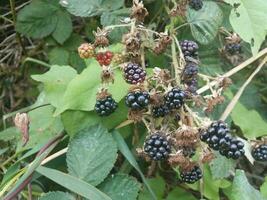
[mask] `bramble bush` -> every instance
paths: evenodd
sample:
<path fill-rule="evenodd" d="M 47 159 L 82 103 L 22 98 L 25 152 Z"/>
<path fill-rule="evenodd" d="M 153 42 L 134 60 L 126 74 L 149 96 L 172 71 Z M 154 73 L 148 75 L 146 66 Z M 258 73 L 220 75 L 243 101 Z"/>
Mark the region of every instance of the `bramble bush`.
<path fill-rule="evenodd" d="M 121 200 L 174 199 L 193 200 L 197 199 L 224 200 L 267 200 L 267 182 L 265 176 L 266 172 L 267 152 L 266 74 L 267 51 L 266 40 L 267 3 L 263 0 L 220 0 L 216 1 L 200 0 L 132 0 L 86 0 L 82 1 L 74 0 L 34 0 L 29 2 L 9 0 L 11 11 L 1 16 L 11 36 L 0 34 L 4 39 L 1 47 L 6 56 L 2 57 L 1 72 L 2 94 L 1 101 L 3 120 L 0 141 L 1 176 L 0 195 L 4 200 L 21 199 L 60 200 L 86 199 L 95 200 Z M 7 4 L 1 3 L 5 11 Z"/>

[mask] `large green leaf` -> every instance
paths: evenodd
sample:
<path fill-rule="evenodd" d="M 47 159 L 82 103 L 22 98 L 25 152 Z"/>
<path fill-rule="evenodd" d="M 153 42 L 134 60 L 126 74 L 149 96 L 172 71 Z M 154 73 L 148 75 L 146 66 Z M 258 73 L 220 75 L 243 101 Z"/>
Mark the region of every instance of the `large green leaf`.
<path fill-rule="evenodd" d="M 216 36 L 219 28 L 222 23 L 223 19 L 223 14 L 221 10 L 218 5 L 214 2 L 209 1 L 205 1 L 204 0 L 202 9 L 197 11 L 193 9 L 189 8 L 188 7 L 187 16 L 187 20 L 190 24 L 191 29 L 193 37 L 199 42 L 202 44 L 207 44 L 211 42 Z"/>
<path fill-rule="evenodd" d="M 50 192 L 45 194 L 38 199 L 40 200 L 75 200 L 75 198 L 71 195 L 70 194 L 59 191 L 55 191 L 57 192 Z"/>
<path fill-rule="evenodd" d="M 267 199 L 263 197 L 260 192 L 251 186 L 248 181 L 243 170 L 237 170 L 235 176 L 232 187 L 231 198 L 229 199 L 234 200 L 265 200 Z"/>
<path fill-rule="evenodd" d="M 20 133 L 16 127 L 9 127 L 11 128 L 4 129 L 4 130 L 0 132 L 0 141 L 8 141 L 12 140 L 17 139 L 20 137 Z"/>
<path fill-rule="evenodd" d="M 233 118 L 234 123 L 240 127 L 244 136 L 249 139 L 254 139 L 257 137 L 263 136 L 267 134 L 266 132 L 267 128 L 267 124 L 266 122 L 260 115 L 257 111 L 248 109 L 240 103 L 237 103 L 231 114 L 232 120 Z M 248 119 L 249 117 L 249 121 Z"/>
<path fill-rule="evenodd" d="M 258 52 L 262 43 L 265 39 L 267 33 L 267 29 L 264 25 L 267 20 L 267 1 L 263 0 L 223 0 L 233 6 L 230 16 L 230 22 L 235 32 L 239 34 L 244 41 L 250 43 L 252 51 L 254 55 Z"/>
<path fill-rule="evenodd" d="M 84 197 L 90 200 L 110 200 L 112 199 L 93 186 L 73 176 L 64 173 L 57 170 L 48 168 L 41 166 L 35 170 L 39 173 L 71 191 L 76 193 L 83 197 Z"/>
<path fill-rule="evenodd" d="M 123 0 L 116 0 L 112 1 L 108 0 L 71 0 L 65 1 L 67 0 L 61 0 L 60 3 L 63 6 L 72 14 L 76 16 L 87 17 L 89 17 L 99 15 L 105 11 L 108 10 L 115 10 L 123 6 L 124 2 Z"/>
<path fill-rule="evenodd" d="M 155 191 L 155 196 L 156 194 L 157 199 L 161 199 L 163 198 L 166 185 L 164 179 L 162 177 L 158 176 L 154 178 L 147 179 L 148 184 L 149 184 L 153 191 Z M 138 200 L 151 200 L 151 195 L 148 189 L 146 188 L 144 188 L 140 193 L 138 197 Z"/>
<path fill-rule="evenodd" d="M 52 49 L 48 52 L 49 63 L 53 65 L 53 64 L 56 65 L 67 65 L 68 63 L 70 54 L 69 51 L 68 51 L 61 47 L 56 47 Z"/>
<path fill-rule="evenodd" d="M 218 153 L 216 153 L 216 158 L 212 160 L 211 164 L 210 162 L 210 167 L 213 179 L 218 179 L 227 178 L 235 169 L 235 163 L 234 161 L 223 156 Z"/>
<path fill-rule="evenodd" d="M 179 199 L 184 200 L 196 200 L 196 199 L 191 193 L 180 188 L 177 187 L 174 189 L 169 193 L 167 198 L 165 199 L 168 200 L 177 200 L 177 197 L 179 197 Z"/>
<path fill-rule="evenodd" d="M 70 14 L 65 11 L 61 11 L 61 10 L 57 12 L 58 20 L 56 28 L 53 33 L 52 35 L 53 37 L 58 43 L 63 44 L 70 36 L 72 32 L 72 23 L 71 19 Z"/>
<path fill-rule="evenodd" d="M 61 118 L 66 131 L 71 137 L 81 130 L 91 125 L 97 124 L 102 122 L 102 123 L 106 128 L 110 129 L 114 128 L 127 119 L 127 109 L 124 100 L 122 100 L 118 105 L 118 109 L 112 114 L 111 115 L 104 118 L 99 116 L 93 111 L 88 112 L 84 111 L 74 110 L 68 110 L 63 113 L 62 112 Z"/>
<path fill-rule="evenodd" d="M 53 107 L 49 105 L 49 106 L 40 107 L 40 108 L 33 110 L 28 113 L 29 114 L 30 122 L 29 137 L 29 141 L 23 148 L 22 145 L 22 141 L 19 141 L 17 148 L 17 152 L 18 151 L 22 149 L 27 149 L 32 148 L 38 145 L 47 143 L 49 139 L 53 138 L 58 134 L 63 131 L 63 126 L 60 117 L 53 117 L 53 113 L 54 109 Z"/>
<path fill-rule="evenodd" d="M 95 186 L 102 182 L 107 175 L 113 167 L 117 157 L 117 147 L 115 142 L 109 132 L 101 125 L 94 125 L 79 132 L 70 142 L 67 154 L 67 162 L 68 170 L 70 174 L 91 184 Z"/>
<path fill-rule="evenodd" d="M 44 84 L 44 88 L 46 95 L 46 97 L 51 104 L 56 107 L 58 107 L 63 104 L 62 103 L 62 97 L 64 94 L 68 84 L 76 75 L 77 73 L 72 67 L 68 66 L 63 66 L 53 65 L 48 72 L 45 73 L 41 75 L 32 75 L 32 78 L 37 81 L 41 82 Z"/>
<path fill-rule="evenodd" d="M 78 110 L 89 111 L 93 110 L 95 105 L 96 99 L 96 94 L 101 86 L 101 68 L 98 63 L 94 60 L 90 60 L 89 65 L 83 72 L 75 77 L 69 84 L 63 97 L 62 103 L 60 107 L 55 110 L 55 116 L 69 109 Z M 115 79 L 115 83 L 109 86 L 109 91 L 112 95 L 114 99 L 118 102 L 126 95 L 129 85 L 125 83 L 120 71 L 116 70 L 114 73 Z"/>
<path fill-rule="evenodd" d="M 52 33 L 56 28 L 58 20 L 56 13 L 58 9 L 58 7 L 54 4 L 46 0 L 36 0 L 31 3 L 23 8 L 18 14 L 18 16 L 16 26 L 16 30 L 21 33 L 29 37 L 37 38 L 41 38 L 46 36 Z"/>
<path fill-rule="evenodd" d="M 141 186 L 141 184 L 137 182 L 134 178 L 124 174 L 115 174 L 117 175 L 112 175 L 108 178 L 100 185 L 99 184 L 99 189 L 110 197 L 115 200 L 136 200 L 137 196 Z"/>

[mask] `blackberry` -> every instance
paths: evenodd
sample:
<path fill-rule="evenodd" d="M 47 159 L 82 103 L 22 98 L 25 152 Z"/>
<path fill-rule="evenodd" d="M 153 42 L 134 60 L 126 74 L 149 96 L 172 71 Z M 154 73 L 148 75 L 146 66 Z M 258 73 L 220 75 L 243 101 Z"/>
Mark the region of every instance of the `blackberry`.
<path fill-rule="evenodd" d="M 184 103 L 185 96 L 185 92 L 182 90 L 178 88 L 172 88 L 171 91 L 168 92 L 165 96 L 165 103 L 169 110 L 177 109 L 181 108 L 181 107 Z"/>
<path fill-rule="evenodd" d="M 192 62 L 187 62 L 187 63 L 184 69 L 183 74 L 183 79 L 186 80 L 196 76 L 198 73 L 198 65 Z"/>
<path fill-rule="evenodd" d="M 192 9 L 196 10 L 200 10 L 203 6 L 203 1 L 201 0 L 190 0 L 189 5 Z"/>
<path fill-rule="evenodd" d="M 180 173 L 181 180 L 186 183 L 192 184 L 201 179 L 202 177 L 202 173 L 201 169 L 197 166 L 196 166 L 190 171 L 185 171 Z"/>
<path fill-rule="evenodd" d="M 132 92 L 129 92 L 126 97 L 126 105 L 130 108 L 135 111 L 139 111 L 144 109 L 148 106 L 149 102 L 150 96 L 147 91 L 136 91 Z"/>
<path fill-rule="evenodd" d="M 159 105 L 161 106 L 156 106 L 152 107 L 152 116 L 156 118 L 163 117 L 164 117 L 169 114 L 169 110 L 167 106 L 165 105 Z"/>
<path fill-rule="evenodd" d="M 267 144 L 262 144 L 258 146 L 253 148 L 252 150 L 252 154 L 253 158 L 257 161 L 267 161 Z"/>
<path fill-rule="evenodd" d="M 106 97 L 102 99 L 97 100 L 95 106 L 95 110 L 98 115 L 103 116 L 108 116 L 114 112 L 118 106 L 114 99 L 110 96 L 109 96 L 107 97 Z"/>
<path fill-rule="evenodd" d="M 166 159 L 168 157 L 171 152 L 171 147 L 168 141 L 165 136 L 164 136 L 158 132 L 147 137 L 144 144 L 144 152 L 152 159 L 157 161 Z"/>
<path fill-rule="evenodd" d="M 198 48 L 199 48 L 197 43 L 193 41 L 187 40 L 183 40 L 185 41 L 180 42 L 181 49 L 186 59 L 186 57 L 188 57 L 197 58 L 198 56 Z"/>
<path fill-rule="evenodd" d="M 237 139 L 232 136 L 228 127 L 227 128 L 227 124 L 222 121 L 215 121 L 210 125 L 208 129 L 201 134 L 200 139 L 208 144 L 210 148 L 219 151 L 221 155 L 225 156 L 228 158 L 237 159 L 245 153 L 243 147 L 244 149 L 244 145 L 243 142 Z"/>
<path fill-rule="evenodd" d="M 229 54 L 233 55 L 240 54 L 241 52 L 241 44 L 239 43 L 229 43 L 225 45 L 225 49 Z"/>
<path fill-rule="evenodd" d="M 126 67 L 125 65 L 124 72 L 124 77 L 127 83 L 131 84 L 135 84 L 144 82 L 146 76 L 146 72 L 144 71 L 142 67 L 137 64 L 132 63 L 128 63 Z"/>

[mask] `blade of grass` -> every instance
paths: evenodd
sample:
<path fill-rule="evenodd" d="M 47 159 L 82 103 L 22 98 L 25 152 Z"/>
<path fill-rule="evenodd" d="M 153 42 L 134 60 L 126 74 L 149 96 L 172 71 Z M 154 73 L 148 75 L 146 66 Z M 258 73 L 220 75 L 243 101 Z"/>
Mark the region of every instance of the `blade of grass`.
<path fill-rule="evenodd" d="M 77 178 L 70 175 L 57 170 L 48 168 L 41 166 L 40 166 L 35 170 L 39 173 L 71 191 L 76 193 L 90 200 L 110 200 L 112 199 L 95 187 Z"/>

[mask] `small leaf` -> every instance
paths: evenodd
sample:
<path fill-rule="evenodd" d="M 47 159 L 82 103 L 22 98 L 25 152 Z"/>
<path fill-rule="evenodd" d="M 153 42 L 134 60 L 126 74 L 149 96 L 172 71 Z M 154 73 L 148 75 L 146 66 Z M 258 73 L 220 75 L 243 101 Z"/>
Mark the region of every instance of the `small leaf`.
<path fill-rule="evenodd" d="M 52 35 L 53 37 L 58 43 L 63 44 L 70 36 L 72 32 L 72 23 L 71 19 L 70 14 L 64 11 L 58 11 L 57 16 L 58 16 L 58 20 L 56 28 L 53 33 Z M 58 62 L 57 64 L 59 64 Z"/>
<path fill-rule="evenodd" d="M 112 198 L 112 199 L 117 200 L 134 200 L 136 199 L 141 186 L 141 184 L 136 181 L 133 177 L 130 177 L 124 174 L 115 174 L 117 175 L 112 175 L 100 185 L 99 184 L 99 189 Z"/>
<path fill-rule="evenodd" d="M 254 110 L 248 110 L 243 104 L 239 103 L 237 103 L 231 114 L 232 120 L 233 118 L 234 123 L 240 127 L 244 136 L 249 139 L 254 139 L 258 137 L 266 135 L 267 125 L 266 121 L 262 118 L 258 112 Z M 248 121 L 248 117 L 249 115 L 249 119 Z"/>
<path fill-rule="evenodd" d="M 57 192 L 50 192 L 45 194 L 38 199 L 40 200 L 75 200 L 75 198 L 71 195 L 70 194 L 59 191 L 55 191 Z"/>
<path fill-rule="evenodd" d="M 49 51 L 48 55 L 50 64 L 57 65 L 67 65 L 68 63 L 69 56 L 69 52 L 68 51 L 64 49 L 59 47 L 56 47 L 54 48 L 50 51 Z"/>
<path fill-rule="evenodd" d="M 67 154 L 67 162 L 68 170 L 70 174 L 91 184 L 95 186 L 102 182 L 108 174 L 112 168 L 116 160 L 117 156 L 117 147 L 115 142 L 110 134 L 103 126 L 99 125 L 95 125 L 90 127 L 79 132 L 70 142 Z"/>
<path fill-rule="evenodd" d="M 251 186 L 248 181 L 243 170 L 237 170 L 233 182 L 231 196 L 231 200 L 254 200 L 252 199 L 259 200 L 266 200 L 260 193 L 260 192 Z"/>
<path fill-rule="evenodd" d="M 202 9 L 197 11 L 191 8 L 188 9 L 187 14 L 187 20 L 190 24 L 191 29 L 193 37 L 199 42 L 202 44 L 208 44 L 213 41 L 217 34 L 219 28 L 222 23 L 223 19 L 223 14 L 221 10 L 218 5 L 214 2 L 209 1 L 205 1 L 204 0 Z"/>
<path fill-rule="evenodd" d="M 42 38 L 49 35 L 50 34 L 55 30 L 57 25 L 58 19 L 56 12 L 59 8 L 52 3 L 47 2 L 49 1 L 44 0 L 40 0 L 38 1 L 34 1 L 28 5 L 23 8 L 18 14 L 18 16 L 16 26 L 16 30 L 21 33 L 29 37 L 38 38 Z"/>
<path fill-rule="evenodd" d="M 235 32 L 239 34 L 242 39 L 247 42 L 251 44 L 252 53 L 255 55 L 258 51 L 259 50 L 262 43 L 265 39 L 265 37 L 267 33 L 266 26 L 262 25 L 267 21 L 267 1 L 261 0 L 223 0 L 226 2 L 232 5 L 233 7 L 230 16 L 230 22 Z"/>
<path fill-rule="evenodd" d="M 230 174 L 231 176 L 231 172 L 234 172 L 235 168 L 235 162 L 232 160 L 220 155 L 219 153 L 216 153 L 216 158 L 212 160 L 211 164 L 210 162 L 210 167 L 213 179 L 218 179 L 227 178 Z"/>
<path fill-rule="evenodd" d="M 267 177 L 265 177 L 265 180 L 263 184 L 261 185 L 260 190 L 262 195 L 267 199 Z"/>
<path fill-rule="evenodd" d="M 35 170 L 39 173 L 55 182 L 60 185 L 68 189 L 73 192 L 77 193 L 77 194 L 90 200 L 110 200 L 112 199 L 93 186 L 77 178 L 64 173 L 57 170 L 48 168 L 41 166 L 40 166 Z"/>
<path fill-rule="evenodd" d="M 55 116 L 69 109 L 76 110 L 90 111 L 94 109 L 95 104 L 96 100 L 96 94 L 101 86 L 101 81 L 100 76 L 101 72 L 101 68 L 98 63 L 94 60 L 89 60 L 89 65 L 83 72 L 75 77 L 69 84 L 63 97 L 63 102 L 60 107 L 56 109 Z M 114 99 L 118 102 L 125 96 L 128 90 L 129 86 L 125 81 L 119 70 L 114 71 L 115 80 L 114 84 L 110 85 L 108 90 L 112 95 Z"/>
<path fill-rule="evenodd" d="M 72 67 L 68 66 L 63 66 L 53 65 L 48 72 L 45 73 L 41 75 L 32 75 L 32 78 L 37 81 L 41 82 L 44 84 L 44 88 L 46 95 L 46 97 L 51 104 L 56 107 L 58 107 L 63 104 L 62 103 L 62 97 L 64 94 L 68 84 L 77 74 L 77 73 Z"/>

